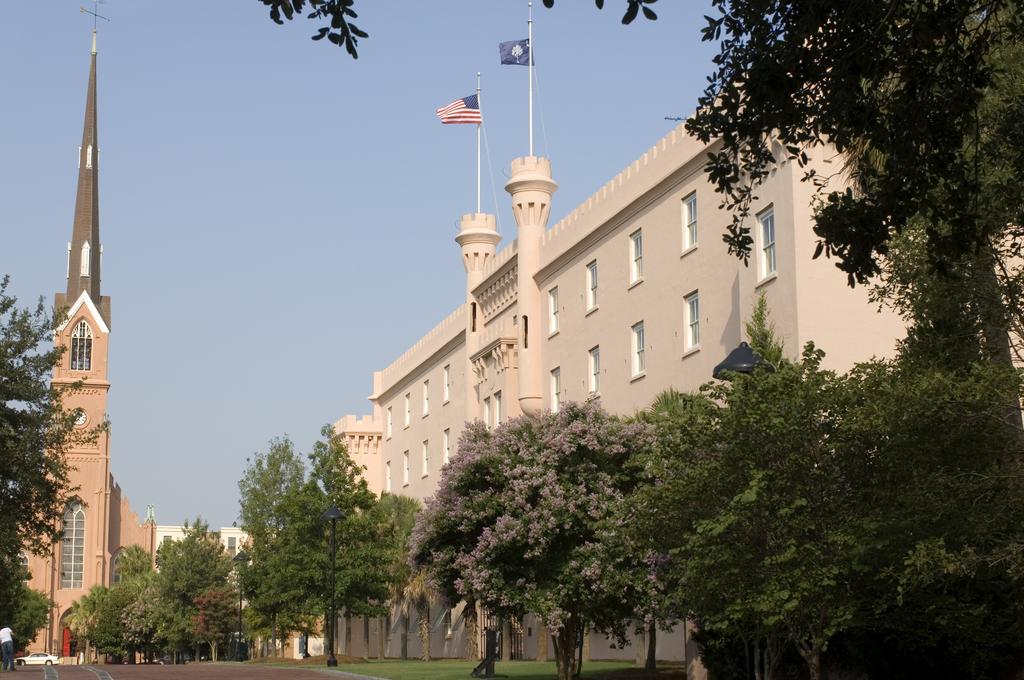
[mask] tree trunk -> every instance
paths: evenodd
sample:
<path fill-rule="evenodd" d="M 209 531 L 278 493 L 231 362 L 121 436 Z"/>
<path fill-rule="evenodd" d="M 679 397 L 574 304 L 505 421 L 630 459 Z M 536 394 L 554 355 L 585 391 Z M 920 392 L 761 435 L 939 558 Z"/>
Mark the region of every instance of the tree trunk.
<path fill-rule="evenodd" d="M 408 612 L 402 614 L 401 621 L 400 659 L 404 661 L 408 659 L 408 640 L 410 624 L 410 618 Z"/>
<path fill-rule="evenodd" d="M 421 644 L 421 661 L 431 661 L 430 644 L 430 609 L 429 604 L 425 604 L 420 611 L 418 623 L 418 631 Z"/>
<path fill-rule="evenodd" d="M 271 652 L 271 656 L 275 658 L 277 657 L 276 627 L 276 613 L 273 613 L 271 619 L 271 644 L 272 648 Z M 333 624 L 332 627 L 331 625 L 333 635 Z"/>
<path fill-rule="evenodd" d="M 466 640 L 466 658 L 475 660 L 480 658 L 479 633 L 478 617 L 475 603 L 466 603 L 463 611 L 464 625 Z"/>
<path fill-rule="evenodd" d="M 210 641 L 209 645 L 210 645 L 211 660 L 215 663 L 218 659 L 217 652 L 217 641 Z"/>
<path fill-rule="evenodd" d="M 350 612 L 346 609 L 345 618 L 345 634 L 344 639 L 345 641 L 344 654 L 348 656 L 352 656 L 352 617 Z"/>
<path fill-rule="evenodd" d="M 569 622 L 563 624 L 553 637 L 557 674 L 558 680 L 571 680 L 574 674 L 574 670 L 578 636 L 575 622 L 571 617 Z"/>
<path fill-rule="evenodd" d="M 656 622 L 652 619 L 648 626 L 646 643 L 647 647 L 646 661 L 644 668 L 648 671 L 653 671 L 656 669 L 657 657 L 657 627 Z"/>
<path fill-rule="evenodd" d="M 821 649 L 815 646 L 806 653 L 802 653 L 807 664 L 810 680 L 822 680 L 821 653 Z"/>
<path fill-rule="evenodd" d="M 786 642 L 776 637 L 768 637 L 765 642 L 764 661 L 764 676 L 765 680 L 774 680 L 782 659 L 786 646 Z"/>
<path fill-rule="evenodd" d="M 755 680 L 764 680 L 763 665 L 761 642 L 761 638 L 756 638 L 754 642 L 753 657 L 754 655 L 754 672 Z"/>
<path fill-rule="evenodd" d="M 512 628 L 510 619 L 503 617 L 501 624 L 501 652 L 500 656 L 502 661 L 511 661 L 511 648 Z"/>
<path fill-rule="evenodd" d="M 378 618 L 378 658 L 382 661 L 386 655 L 386 650 L 388 630 L 386 623 L 386 619 L 383 615 Z"/>
<path fill-rule="evenodd" d="M 537 661 L 548 662 L 548 642 L 549 634 L 546 626 L 542 620 L 538 619 L 538 631 L 537 654 Z"/>
<path fill-rule="evenodd" d="M 589 662 L 589 636 L 588 631 L 585 625 L 581 625 L 578 634 L 579 638 L 578 643 L 578 663 L 575 670 L 574 677 L 581 678 L 583 666 L 583 662 L 585 658 Z"/>

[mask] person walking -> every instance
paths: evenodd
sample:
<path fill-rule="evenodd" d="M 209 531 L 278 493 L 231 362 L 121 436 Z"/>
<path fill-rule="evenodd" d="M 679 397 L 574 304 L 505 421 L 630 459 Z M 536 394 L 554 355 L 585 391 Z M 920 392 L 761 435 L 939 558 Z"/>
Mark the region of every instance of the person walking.
<path fill-rule="evenodd" d="M 2 647 L 2 670 L 15 671 L 14 662 L 13 633 L 9 626 L 0 627 L 0 647 Z"/>

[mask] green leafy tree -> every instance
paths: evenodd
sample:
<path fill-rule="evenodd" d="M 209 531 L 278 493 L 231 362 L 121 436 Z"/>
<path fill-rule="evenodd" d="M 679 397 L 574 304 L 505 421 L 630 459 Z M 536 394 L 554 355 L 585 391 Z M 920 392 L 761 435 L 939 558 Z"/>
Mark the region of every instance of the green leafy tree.
<path fill-rule="evenodd" d="M 289 439 L 272 439 L 267 453 L 257 453 L 239 483 L 241 525 L 249 536 L 249 562 L 240 568 L 248 602 L 249 618 L 254 628 L 267 632 L 276 643 L 278 629 L 311 631 L 313 623 L 309 620 L 309 566 L 301 563 L 302 556 L 293 555 L 290 546 L 302 540 L 292 534 L 296 528 L 290 520 L 302 508 L 298 498 L 305 480 L 304 465 Z"/>
<path fill-rule="evenodd" d="M 4 529 L 0 534 L 0 593 L 13 594 L 19 590 L 23 571 L 20 564 L 23 550 L 48 556 L 52 542 L 59 539 L 60 520 L 76 489 L 70 484 L 65 453 L 70 447 L 94 440 L 102 425 L 89 429 L 75 428 L 76 411 L 64 409 L 63 402 L 76 386 L 61 388 L 49 383 L 52 372 L 64 349 L 50 346 L 59 317 L 48 314 L 41 299 L 34 310 L 18 308 L 16 299 L 7 293 L 9 278 L 5 276 L 0 279 L 0 480 L 0 517 L 4 517 Z M 13 597 L 0 598 L 0 615 L 11 618 L 19 604 Z"/>
<path fill-rule="evenodd" d="M 680 527 L 655 538 L 659 551 L 670 556 L 666 569 L 679 610 L 690 611 L 704 629 L 706 641 L 740 639 L 752 654 L 759 678 L 777 678 L 786 649 L 797 649 L 811 678 L 822 678 L 826 653 L 837 639 L 849 650 L 844 667 L 875 673 L 871 677 L 998 677 L 1015 653 L 1018 627 L 1013 573 L 989 558 L 1022 521 L 1010 478 L 999 472 L 998 459 L 1017 444 L 1015 429 L 1004 420 L 1003 403 L 1018 387 L 1019 375 L 990 364 L 960 373 L 875 361 L 842 375 L 821 369 L 822 353 L 809 345 L 798 362 L 782 362 L 775 373 L 759 372 L 707 387 L 698 395 L 665 394 L 646 416 L 657 430 L 656 446 L 642 462 L 653 482 L 639 486 L 633 498 L 640 530 L 654 534 L 659 526 Z M 900 666 L 891 659 L 914 659 Z"/>
<path fill-rule="evenodd" d="M 776 162 L 785 159 L 806 163 L 808 148 L 828 143 L 845 155 L 874 149 L 884 154 L 882 163 L 858 166 L 858 192 L 831 177 L 806 176 L 820 185 L 822 203 L 814 228 L 821 240 L 817 252 L 835 257 L 852 284 L 878 274 L 891 239 L 917 217 L 934 226 L 925 233 L 924 250 L 935 269 L 985 243 L 1000 224 L 986 218 L 987 207 L 975 200 L 983 186 L 977 165 L 982 139 L 979 121 L 983 98 L 999 72 L 993 56 L 1004 46 L 1017 43 L 1024 27 L 1024 14 L 1016 0 L 950 1 L 923 3 L 913 0 L 787 0 L 769 3 L 759 0 L 711 0 L 717 15 L 708 17 L 702 39 L 720 44 L 713 74 L 687 129 L 705 143 L 721 139 L 721 148 L 710 155 L 708 174 L 734 216 L 725 238 L 730 251 L 748 259 L 752 242 L 747 223 L 758 186 Z M 1019 147 L 1011 153 L 1019 164 Z"/>
<path fill-rule="evenodd" d="M 428 502 L 414 529 L 412 552 L 415 564 L 427 570 L 442 592 L 451 592 L 509 618 L 532 612 L 541 618 L 554 637 L 559 680 L 567 680 L 578 670 L 573 656 L 582 632 L 593 627 L 623 639 L 640 581 L 647 578 L 647 570 L 637 567 L 635 548 L 622 525 L 619 507 L 635 482 L 625 467 L 635 451 L 652 443 L 650 428 L 640 423 L 626 424 L 606 414 L 595 401 L 584 404 L 567 404 L 556 414 L 514 419 L 492 431 L 479 422 L 469 424 L 459 443 L 459 453 L 444 470 L 436 497 Z M 449 558 L 462 575 L 450 581 L 455 573 L 443 564 Z"/>
<path fill-rule="evenodd" d="M 389 561 L 389 547 L 377 523 L 376 498 L 369 490 L 358 466 L 351 460 L 341 439 L 326 425 L 308 458 L 308 470 L 286 439 L 273 442 L 269 454 L 257 456 L 240 483 L 242 527 L 251 535 L 251 562 L 241 572 L 250 603 L 251 619 L 257 626 L 268 626 L 274 635 L 279 630 L 311 631 L 330 606 L 328 531 L 320 518 L 327 507 L 337 506 L 345 517 L 337 524 L 336 563 L 336 603 L 349 614 L 370 616 L 384 613 L 388 597 L 386 572 L 379 567 Z"/>
<path fill-rule="evenodd" d="M 745 323 L 744 328 L 747 339 L 752 349 L 763 359 L 773 366 L 777 366 L 782 362 L 784 355 L 784 345 L 778 337 L 774 324 L 771 320 L 766 296 L 762 292 L 756 299 L 750 319 Z"/>
<path fill-rule="evenodd" d="M 207 524 L 198 518 L 191 526 L 186 524 L 184 538 L 162 544 L 157 554 L 158 575 L 157 586 L 160 602 L 158 635 L 166 640 L 177 652 L 194 646 L 199 642 L 195 636 L 194 622 L 197 614 L 196 598 L 213 589 L 227 588 L 227 577 L 232 569 L 231 561 L 217 537 L 209 533 Z"/>
<path fill-rule="evenodd" d="M 29 587 L 26 582 L 22 581 L 18 592 L 14 601 L 17 605 L 9 624 L 20 642 L 24 642 L 34 639 L 39 632 L 45 627 L 52 603 L 48 596 Z"/>
<path fill-rule="evenodd" d="M 134 594 L 131 589 L 124 584 L 118 584 L 108 589 L 100 600 L 95 622 L 90 631 L 92 643 L 98 653 L 109 655 L 119 661 L 130 655 L 133 650 L 130 646 L 124 622 L 123 613 L 134 603 Z"/>

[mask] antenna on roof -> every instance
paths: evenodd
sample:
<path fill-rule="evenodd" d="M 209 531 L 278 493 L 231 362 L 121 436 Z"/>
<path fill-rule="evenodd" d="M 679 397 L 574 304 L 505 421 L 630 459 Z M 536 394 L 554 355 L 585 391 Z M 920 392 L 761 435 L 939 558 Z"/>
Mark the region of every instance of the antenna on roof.
<path fill-rule="evenodd" d="M 663 119 L 670 121 L 674 121 L 676 122 L 683 121 L 686 119 L 683 117 L 671 117 L 667 116 Z"/>

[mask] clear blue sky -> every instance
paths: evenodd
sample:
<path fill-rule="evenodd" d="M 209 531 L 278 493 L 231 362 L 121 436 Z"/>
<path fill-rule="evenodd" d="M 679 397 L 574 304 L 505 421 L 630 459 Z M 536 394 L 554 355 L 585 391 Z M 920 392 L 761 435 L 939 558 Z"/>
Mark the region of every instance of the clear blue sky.
<path fill-rule="evenodd" d="M 485 158 L 484 211 L 497 211 L 505 245 L 515 234 L 504 186 L 509 159 L 526 154 L 526 68 L 498 65 L 498 42 L 526 36 L 526 0 L 359 0 L 359 26 L 370 33 L 355 62 L 333 44 L 311 42 L 312 21 L 275 26 L 258 0 L 175 2 L 112 0 L 99 8 L 114 20 L 101 23 L 99 39 L 100 206 L 104 294 L 112 296 L 111 379 L 112 471 L 138 513 L 154 503 L 159 523 L 179 523 L 200 514 L 214 526 L 229 525 L 238 515 L 238 480 L 249 457 L 276 436 L 288 435 L 306 452 L 324 425 L 347 413 L 368 413 L 372 370 L 385 367 L 463 298 L 464 276 L 454 239 L 459 216 L 475 208 L 473 126 L 441 126 L 434 109 L 475 90 L 475 72 L 483 73 L 483 105 L 491 162 Z M 588 0 L 559 0 L 551 11 L 536 2 L 534 41 L 540 88 L 535 117 L 536 153 L 550 157 L 559 190 L 553 204 L 553 224 L 659 139 L 675 124 L 663 118 L 691 113 L 711 66 L 712 47 L 698 41 L 708 1 L 670 0 L 655 5 L 661 19 L 620 25 L 625 0 L 609 0 L 601 12 Z M 13 291 L 25 306 L 65 288 L 65 248 L 70 237 L 89 58 L 91 21 L 77 9 L 82 0 L 5 3 L 0 17 L 0 127 L 3 137 L 0 171 L 0 273 L 11 274 Z"/>

